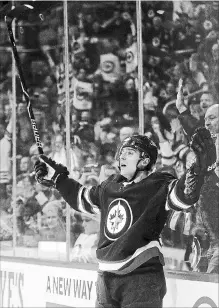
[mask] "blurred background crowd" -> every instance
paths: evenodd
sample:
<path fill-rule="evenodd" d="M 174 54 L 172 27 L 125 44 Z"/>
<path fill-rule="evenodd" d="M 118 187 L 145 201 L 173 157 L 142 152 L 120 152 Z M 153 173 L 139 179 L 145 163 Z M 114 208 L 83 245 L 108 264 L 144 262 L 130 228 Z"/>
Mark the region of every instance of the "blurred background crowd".
<path fill-rule="evenodd" d="M 68 6 L 69 30 L 69 76 L 71 112 L 70 110 L 71 175 L 85 185 L 96 185 L 118 171 L 115 158 L 116 148 L 124 138 L 138 132 L 139 123 L 138 104 L 137 31 L 136 3 L 131 1 L 115 1 L 79 2 L 69 1 Z M 152 138 L 158 146 L 159 152 L 156 169 L 170 172 L 179 178 L 189 166 L 194 158 L 188 145 L 191 134 L 198 127 L 204 125 L 204 115 L 208 107 L 218 102 L 219 92 L 219 27 L 218 27 L 219 1 L 142 1 L 142 27 L 144 134 Z M 45 153 L 58 162 L 66 165 L 66 129 L 64 47 L 63 6 L 56 0 L 56 4 L 44 13 L 39 21 L 34 14 L 29 14 L 28 19 L 16 22 L 15 35 L 25 77 L 31 98 L 34 113 Z M 16 98 L 17 102 L 16 143 L 17 178 L 16 199 L 17 247 L 44 247 L 44 242 L 66 242 L 66 205 L 55 190 L 46 188 L 35 182 L 33 167 L 38 155 L 24 98 L 17 78 Z M 12 130 L 11 115 L 12 93 L 12 56 L 5 22 L 0 21 L 0 148 L 1 155 L 0 168 L 0 241 L 12 241 L 13 232 L 12 181 Z M 98 218 L 85 217 L 71 210 L 71 261 L 96 262 L 94 250 L 98 239 Z M 191 243 L 191 230 L 194 223 L 195 208 L 188 212 L 172 213 L 162 235 L 162 240 L 165 247 L 186 250 Z M 179 115 L 175 102 L 178 89 L 178 81 L 182 77 L 184 81 L 183 89 L 188 112 L 183 117 Z M 189 133 L 185 134 L 182 125 L 182 120 L 188 128 Z"/>

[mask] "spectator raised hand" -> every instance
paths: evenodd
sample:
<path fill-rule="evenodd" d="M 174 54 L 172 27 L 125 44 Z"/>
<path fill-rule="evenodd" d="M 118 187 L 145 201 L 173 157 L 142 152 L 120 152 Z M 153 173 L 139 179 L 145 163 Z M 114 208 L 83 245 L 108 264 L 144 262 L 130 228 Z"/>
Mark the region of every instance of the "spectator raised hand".
<path fill-rule="evenodd" d="M 179 81 L 178 86 L 178 90 L 176 102 L 176 106 L 179 112 L 180 113 L 184 112 L 187 108 L 185 104 L 184 103 L 183 87 L 183 81 L 182 77 Z"/>

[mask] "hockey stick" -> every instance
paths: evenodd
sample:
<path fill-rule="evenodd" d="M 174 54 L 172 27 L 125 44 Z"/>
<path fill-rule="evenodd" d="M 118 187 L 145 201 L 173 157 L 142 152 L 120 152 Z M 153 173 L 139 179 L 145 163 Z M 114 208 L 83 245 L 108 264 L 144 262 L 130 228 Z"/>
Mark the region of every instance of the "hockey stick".
<path fill-rule="evenodd" d="M 24 97 L 27 104 L 27 108 L 29 117 L 31 122 L 32 128 L 34 134 L 35 140 L 38 150 L 39 155 L 40 155 L 44 154 L 38 130 L 33 111 L 25 80 L 22 68 L 20 59 L 18 53 L 14 37 L 12 28 L 12 24 L 13 20 L 18 18 L 25 13 L 26 13 L 31 9 L 33 9 L 33 7 L 29 5 L 21 5 L 23 6 L 14 7 L 9 13 L 5 15 L 5 20 L 7 27 L 8 32 L 12 47 L 12 50 L 17 68 L 21 86 Z M 55 172 L 51 180 L 45 179 L 46 178 L 38 179 L 38 180 L 42 184 L 46 186 L 50 187 L 54 185 L 54 178 L 57 174 Z"/>
<path fill-rule="evenodd" d="M 29 5 L 23 5 L 12 8 L 12 9 L 9 13 L 5 15 L 5 20 L 7 27 L 8 32 L 12 47 L 12 50 L 17 68 L 21 86 L 24 97 L 27 104 L 27 108 L 32 127 L 33 132 L 34 134 L 35 140 L 38 150 L 39 155 L 43 154 L 43 150 L 42 145 L 37 127 L 37 126 L 32 108 L 32 107 L 25 80 L 22 68 L 21 63 L 17 49 L 14 36 L 13 34 L 12 25 L 13 20 L 18 18 L 30 11 L 28 10 L 33 9 L 33 7 Z"/>

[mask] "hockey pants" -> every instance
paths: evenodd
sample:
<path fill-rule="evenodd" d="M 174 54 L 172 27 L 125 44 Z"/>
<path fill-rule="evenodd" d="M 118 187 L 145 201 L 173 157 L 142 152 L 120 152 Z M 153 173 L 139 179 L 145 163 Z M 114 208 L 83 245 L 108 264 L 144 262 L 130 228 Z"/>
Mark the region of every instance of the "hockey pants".
<path fill-rule="evenodd" d="M 99 272 L 97 282 L 97 295 L 96 308 L 147 308 L 151 307 L 155 308 L 161 308 L 163 303 L 163 298 L 166 292 L 166 283 L 164 275 L 163 270 L 158 271 L 154 272 L 149 272 L 144 269 L 139 270 L 135 270 L 134 272 L 124 275 L 123 276 L 105 272 Z"/>

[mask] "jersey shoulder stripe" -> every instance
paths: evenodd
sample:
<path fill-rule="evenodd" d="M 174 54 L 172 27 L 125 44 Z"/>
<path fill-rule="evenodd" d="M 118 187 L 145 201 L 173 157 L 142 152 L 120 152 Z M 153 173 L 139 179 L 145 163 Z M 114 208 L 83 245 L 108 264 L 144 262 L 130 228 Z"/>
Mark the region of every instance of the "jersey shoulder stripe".
<path fill-rule="evenodd" d="M 90 214 L 99 214 L 100 212 L 100 211 L 97 205 L 96 205 L 92 202 L 90 194 L 91 188 L 92 187 L 89 187 L 81 186 L 78 193 L 78 210 L 83 213 Z"/>

